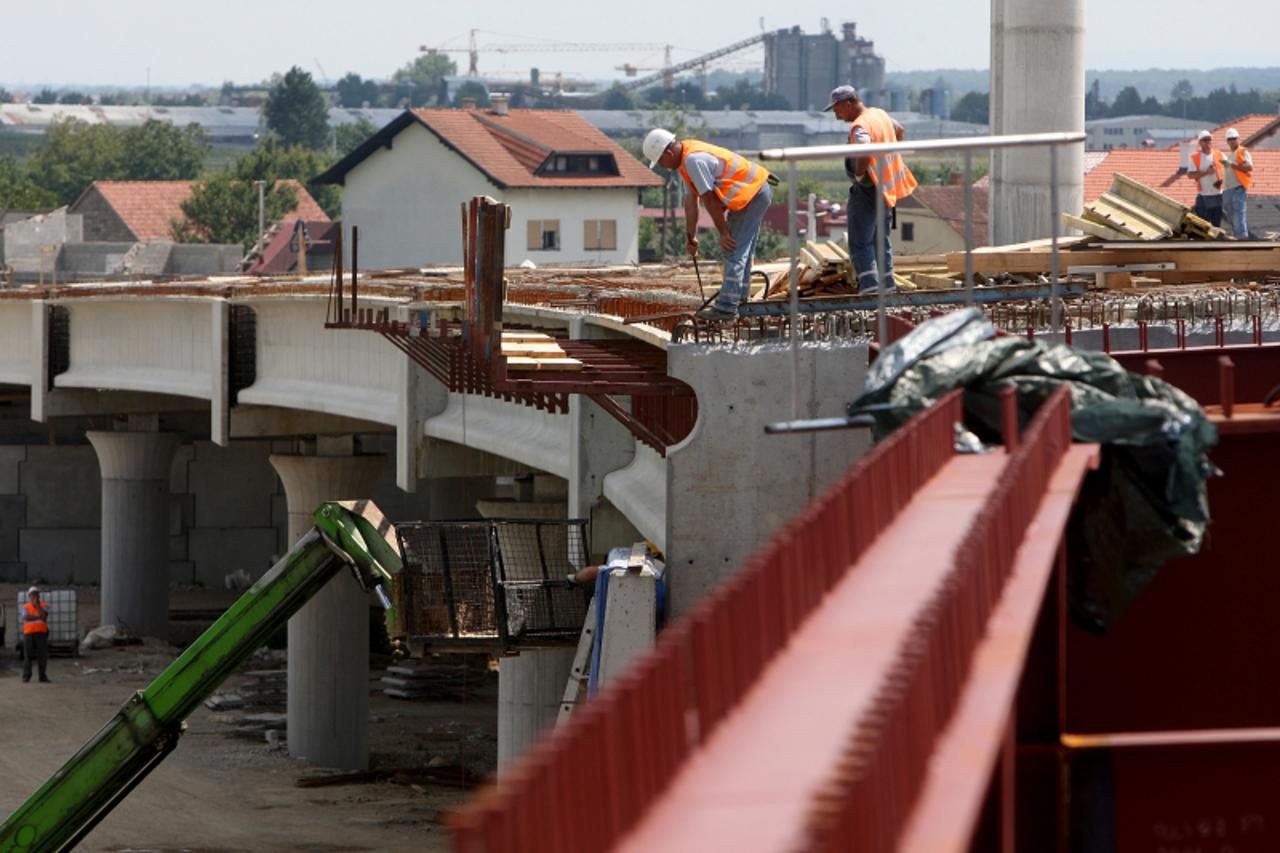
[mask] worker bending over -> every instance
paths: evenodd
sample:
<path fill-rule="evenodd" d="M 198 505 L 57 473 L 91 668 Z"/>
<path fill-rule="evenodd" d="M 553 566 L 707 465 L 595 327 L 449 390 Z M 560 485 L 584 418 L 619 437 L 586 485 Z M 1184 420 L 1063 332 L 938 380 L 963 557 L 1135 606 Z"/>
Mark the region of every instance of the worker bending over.
<path fill-rule="evenodd" d="M 699 319 L 715 321 L 733 320 L 737 317 L 739 304 L 748 300 L 752 259 L 763 218 L 772 198 L 771 175 L 765 168 L 727 149 L 697 140 L 677 140 L 671 131 L 657 128 L 650 131 L 643 143 L 643 153 L 650 161 L 650 169 L 659 164 L 667 169 L 677 169 L 690 190 L 685 199 L 686 248 L 695 259 L 698 252 L 697 226 L 699 198 L 705 207 L 719 235 L 719 243 L 724 255 L 724 274 L 722 286 L 714 302 L 697 313 Z"/>

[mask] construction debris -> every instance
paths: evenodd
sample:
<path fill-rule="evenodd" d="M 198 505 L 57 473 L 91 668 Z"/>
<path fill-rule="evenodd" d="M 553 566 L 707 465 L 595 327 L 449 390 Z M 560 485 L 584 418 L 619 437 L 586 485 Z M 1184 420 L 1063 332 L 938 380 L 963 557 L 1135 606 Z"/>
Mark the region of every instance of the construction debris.
<path fill-rule="evenodd" d="M 1062 213 L 1063 224 L 1104 240 L 1156 240 L 1172 238 L 1211 240 L 1224 239 L 1226 232 L 1212 225 L 1178 202 L 1120 173 L 1116 173 L 1109 191 L 1090 204 L 1085 205 L 1082 218 Z"/>
<path fill-rule="evenodd" d="M 801 297 L 839 295 L 853 292 L 854 286 L 850 283 L 855 280 L 849 255 L 838 242 L 808 241 L 798 251 L 797 275 Z M 764 295 L 766 299 L 784 298 L 789 295 L 790 281 L 790 263 L 786 262 L 763 265 L 755 268 L 769 276 L 769 284 Z"/>
<path fill-rule="evenodd" d="M 539 370 L 544 371 L 570 371 L 581 370 L 583 365 L 580 360 L 569 357 L 551 335 L 539 332 L 511 331 L 502 331 L 501 351 L 506 360 L 507 369 L 513 371 Z"/>

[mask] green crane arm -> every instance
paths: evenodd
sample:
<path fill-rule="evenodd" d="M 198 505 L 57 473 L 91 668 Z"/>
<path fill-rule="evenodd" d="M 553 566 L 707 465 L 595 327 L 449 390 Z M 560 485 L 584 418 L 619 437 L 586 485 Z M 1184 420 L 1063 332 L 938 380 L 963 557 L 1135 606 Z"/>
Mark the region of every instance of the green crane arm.
<path fill-rule="evenodd" d="M 217 621 L 144 690 L 131 697 L 117 714 L 0 826 L 0 851 L 38 852 L 70 850 L 175 748 L 187 716 L 346 564 L 365 590 L 374 590 L 402 569 L 392 527 L 370 501 L 324 503 L 314 514 L 315 526 Z"/>

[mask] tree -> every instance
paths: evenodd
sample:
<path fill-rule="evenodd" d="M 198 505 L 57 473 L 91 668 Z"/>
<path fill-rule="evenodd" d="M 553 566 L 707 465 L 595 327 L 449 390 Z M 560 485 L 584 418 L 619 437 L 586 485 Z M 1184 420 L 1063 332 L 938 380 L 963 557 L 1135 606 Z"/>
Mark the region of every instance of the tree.
<path fill-rule="evenodd" d="M 950 119 L 957 121 L 969 122 L 977 124 L 989 124 L 989 93 L 983 92 L 970 91 L 955 102 L 950 112 Z"/>
<path fill-rule="evenodd" d="M 59 93 L 45 86 L 33 99 L 33 102 L 37 104 L 52 104 L 57 103 Z"/>
<path fill-rule="evenodd" d="M 1194 96 L 1194 88 L 1189 80 L 1183 78 L 1176 82 L 1172 88 L 1170 94 L 1173 101 L 1181 106 L 1181 113 L 1183 118 L 1186 119 L 1187 107 L 1187 101 Z"/>
<path fill-rule="evenodd" d="M 1100 83 L 1100 79 L 1095 78 L 1088 90 L 1085 97 L 1085 116 L 1086 120 L 1092 120 L 1100 118 L 1105 118 L 1107 113 L 1107 108 L 1101 97 Z"/>
<path fill-rule="evenodd" d="M 779 95 L 766 93 L 762 86 L 751 82 L 745 78 L 739 78 L 733 86 L 721 86 L 716 93 L 716 101 L 719 106 L 735 110 L 788 110 L 790 106 L 786 99 Z"/>
<path fill-rule="evenodd" d="M 337 82 L 335 87 L 338 95 L 340 105 L 349 108 L 358 108 L 368 105 L 376 105 L 379 97 L 379 88 L 376 81 L 363 79 L 360 75 L 354 72 L 349 72 Z"/>
<path fill-rule="evenodd" d="M 240 244 L 246 252 L 258 241 L 258 212 L 257 189 L 253 182 L 238 178 L 232 168 L 218 173 L 196 184 L 191 195 L 181 205 L 185 219 L 171 222 L 171 233 L 178 242 L 197 243 Z M 268 221 L 279 220 L 297 206 L 297 194 L 290 185 L 282 183 L 268 183 L 265 192 L 265 214 Z"/>
<path fill-rule="evenodd" d="M 336 129 L 336 153 L 339 158 L 345 157 L 376 132 L 378 128 L 371 122 L 362 117 L 355 122 L 338 125 Z"/>
<path fill-rule="evenodd" d="M 445 99 L 444 77 L 456 75 L 456 64 L 443 53 L 427 53 L 416 58 L 393 73 L 392 80 L 397 84 L 397 95 L 408 100 L 411 107 L 430 106 L 441 102 Z"/>
<path fill-rule="evenodd" d="M 1110 117 L 1120 117 L 1138 115 L 1142 114 L 1143 102 L 1138 90 L 1133 86 L 1125 86 L 1117 95 L 1108 112 Z"/>
<path fill-rule="evenodd" d="M 0 103 L 10 103 L 14 102 L 14 98 L 11 92 L 3 87 L 0 87 Z"/>
<path fill-rule="evenodd" d="M 634 109 L 635 105 L 634 99 L 630 93 L 619 84 L 615 82 L 606 93 L 602 108 L 608 110 L 629 110 Z"/>
<path fill-rule="evenodd" d="M 38 186 L 27 175 L 13 155 L 0 156 L 0 209 L 35 210 L 48 210 L 58 205 L 58 199 L 54 194 Z"/>
<path fill-rule="evenodd" d="M 123 134 L 119 129 L 106 125 L 93 125 L 74 119 L 53 121 L 47 133 L 45 145 L 31 155 L 28 165 L 29 176 L 35 184 L 56 196 L 58 204 L 70 204 L 93 182 L 99 180 L 120 180 L 126 177 L 124 166 Z"/>
<path fill-rule="evenodd" d="M 301 146 L 286 147 L 275 137 L 266 137 L 253 150 L 238 158 L 231 166 L 231 172 L 236 179 L 248 182 L 264 179 L 271 187 L 278 181 L 293 179 L 306 186 L 332 163 L 331 158 Z M 340 192 L 336 186 L 309 186 L 310 193 L 329 216 L 337 216 L 340 212 Z"/>
<path fill-rule="evenodd" d="M 191 180 L 200 176 L 211 147 L 207 134 L 201 126 L 193 123 L 181 129 L 170 123 L 149 119 L 140 126 L 123 130 L 122 165 L 126 180 Z"/>
<path fill-rule="evenodd" d="M 327 105 L 323 95 L 309 73 L 294 65 L 276 85 L 272 86 L 262 109 L 268 128 L 280 137 L 286 146 L 302 145 L 313 150 L 320 150 L 329 147 L 330 136 Z"/>
<path fill-rule="evenodd" d="M 62 104 L 71 105 L 80 105 L 88 102 L 87 98 L 83 93 L 76 91 L 63 92 L 59 97 L 58 102 Z"/>
<path fill-rule="evenodd" d="M 474 98 L 477 107 L 488 107 L 490 103 L 488 91 L 484 85 L 476 81 L 467 81 L 458 87 L 453 100 L 453 106 L 461 108 L 464 98 Z"/>

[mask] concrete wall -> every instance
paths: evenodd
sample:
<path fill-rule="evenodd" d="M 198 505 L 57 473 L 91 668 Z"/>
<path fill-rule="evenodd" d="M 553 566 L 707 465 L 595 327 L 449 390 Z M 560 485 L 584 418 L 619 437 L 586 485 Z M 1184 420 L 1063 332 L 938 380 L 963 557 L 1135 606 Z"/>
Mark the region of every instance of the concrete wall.
<path fill-rule="evenodd" d="M 98 242 L 125 242 L 132 243 L 138 239 L 103 196 L 96 187 L 91 187 L 71 208 L 72 212 L 81 215 L 84 219 L 83 240 Z"/>
<path fill-rule="evenodd" d="M 165 275 L 202 276 L 229 273 L 238 271 L 243 255 L 243 249 L 238 245 L 200 244 L 174 244 L 170 250 L 168 263 L 165 270 Z"/>
<path fill-rule="evenodd" d="M 372 269 L 462 262 L 460 205 L 477 195 L 488 195 L 513 205 L 513 217 L 506 244 L 506 263 L 513 265 L 528 257 L 536 263 L 635 262 L 638 257 L 638 198 L 636 189 L 500 189 L 460 155 L 443 145 L 433 133 L 418 125 L 411 125 L 396 136 L 391 149 L 379 149 L 346 175 L 343 194 L 344 238 L 350 258 L 350 225 L 360 228 L 359 262 L 362 268 Z M 561 235 L 560 251 L 528 251 L 526 226 L 530 220 L 559 219 Z M 584 219 L 614 219 L 617 223 L 617 250 L 587 250 L 583 248 Z"/>
<path fill-rule="evenodd" d="M 867 430 L 847 430 L 795 435 L 765 435 L 765 424 L 792 419 L 791 352 L 785 345 L 717 346 L 690 344 L 669 347 L 669 373 L 691 385 L 698 395 L 699 417 L 690 436 L 667 452 L 666 547 L 672 613 L 678 617 L 733 573 L 799 510 L 841 475 L 871 446 Z M 831 342 L 803 346 L 799 375 L 801 418 L 843 416 L 845 404 L 863 391 L 868 349 L 862 344 Z"/>
<path fill-rule="evenodd" d="M 32 303 L 24 301 L 0 301 L 0 383 L 29 385 L 31 381 L 32 356 L 30 351 L 33 319 Z"/>
<path fill-rule="evenodd" d="M 38 276 L 41 268 L 41 247 L 48 245 L 60 246 L 70 242 L 80 242 L 83 238 L 83 224 L 81 216 L 67 213 L 66 207 L 50 213 L 7 225 L 3 228 L 3 245 L 0 249 L 0 258 L 18 274 L 24 276 L 33 275 Z M 57 256 L 53 254 L 47 254 L 44 261 L 47 277 Z"/>

